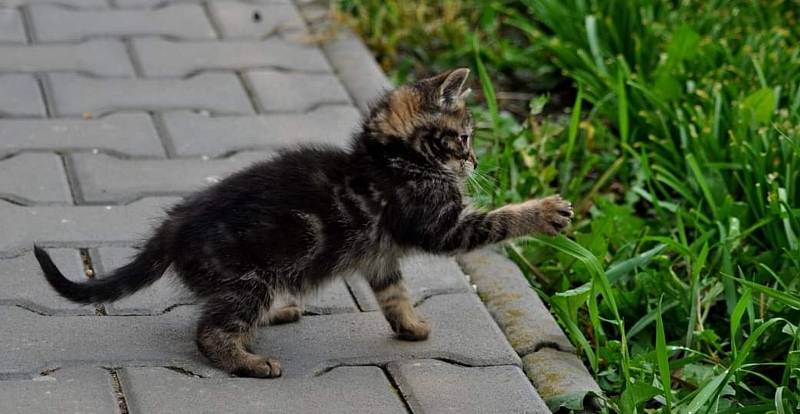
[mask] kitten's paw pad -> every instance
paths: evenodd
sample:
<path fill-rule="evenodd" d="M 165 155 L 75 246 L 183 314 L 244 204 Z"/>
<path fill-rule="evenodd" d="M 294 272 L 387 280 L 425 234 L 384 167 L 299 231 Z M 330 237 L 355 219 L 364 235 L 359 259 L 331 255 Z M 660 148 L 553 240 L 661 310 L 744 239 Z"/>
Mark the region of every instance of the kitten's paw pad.
<path fill-rule="evenodd" d="M 572 205 L 569 201 L 565 200 L 559 195 L 555 195 L 540 200 L 539 205 L 539 214 L 541 223 L 541 231 L 546 234 L 551 235 L 556 235 L 569 225 L 574 214 Z"/>
<path fill-rule="evenodd" d="M 410 341 L 421 341 L 428 338 L 431 328 L 427 322 L 423 320 L 419 320 L 411 324 L 404 326 L 400 326 L 396 329 L 397 337 L 400 339 Z"/>
<path fill-rule="evenodd" d="M 237 376 L 244 377 L 271 378 L 281 377 L 282 371 L 280 361 L 269 358 L 260 357 L 254 359 L 245 366 L 238 368 L 232 373 Z"/>
<path fill-rule="evenodd" d="M 267 319 L 267 323 L 270 325 L 274 325 L 297 322 L 301 319 L 303 310 L 298 306 L 287 306 L 282 308 L 271 310 L 268 312 Z"/>

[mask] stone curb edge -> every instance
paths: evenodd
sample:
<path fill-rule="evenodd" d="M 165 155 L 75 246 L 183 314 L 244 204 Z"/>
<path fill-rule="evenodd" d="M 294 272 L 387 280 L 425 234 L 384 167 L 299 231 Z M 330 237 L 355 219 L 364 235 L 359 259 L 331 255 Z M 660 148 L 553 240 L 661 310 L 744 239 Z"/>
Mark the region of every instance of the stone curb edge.
<path fill-rule="evenodd" d="M 563 406 L 594 413 L 603 407 L 602 392 L 592 376 L 578 357 L 574 348 L 548 309 L 528 283 L 518 266 L 508 258 L 491 248 L 486 248 L 457 257 L 458 264 L 476 286 L 479 296 L 523 362 L 523 369 L 541 396 L 555 413 Z"/>
<path fill-rule="evenodd" d="M 551 410 L 558 411 L 564 401 L 577 398 L 582 398 L 584 412 L 596 412 L 602 407 L 601 391 L 594 379 L 578 357 L 574 348 L 537 294 L 531 289 L 519 268 L 511 260 L 491 249 L 485 249 L 456 258 L 458 263 L 476 286 L 478 294 L 490 313 L 522 360 L 524 371 Z M 347 29 L 340 29 L 333 38 L 327 39 L 320 45 L 326 57 L 360 111 L 366 114 L 372 99 L 393 87 L 370 52 L 357 36 Z M 311 27 L 328 25 L 327 14 L 322 12 L 318 5 L 300 4 L 299 8 Z"/>

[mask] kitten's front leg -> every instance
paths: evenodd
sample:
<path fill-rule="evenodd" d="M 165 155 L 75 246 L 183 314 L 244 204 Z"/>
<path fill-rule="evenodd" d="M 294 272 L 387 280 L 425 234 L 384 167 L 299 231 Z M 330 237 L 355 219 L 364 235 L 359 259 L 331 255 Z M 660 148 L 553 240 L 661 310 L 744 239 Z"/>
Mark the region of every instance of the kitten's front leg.
<path fill-rule="evenodd" d="M 400 339 L 415 341 L 426 339 L 431 331 L 428 324 L 418 316 L 414 308 L 410 293 L 404 283 L 398 264 L 394 263 L 392 267 L 379 274 L 374 274 L 366 276 L 385 317 L 393 330 Z"/>

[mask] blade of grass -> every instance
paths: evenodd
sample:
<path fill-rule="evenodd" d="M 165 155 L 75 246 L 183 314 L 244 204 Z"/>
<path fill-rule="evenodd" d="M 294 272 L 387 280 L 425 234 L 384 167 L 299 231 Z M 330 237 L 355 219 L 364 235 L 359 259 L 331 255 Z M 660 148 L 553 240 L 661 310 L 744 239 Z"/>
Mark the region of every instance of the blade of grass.
<path fill-rule="evenodd" d="M 567 146 L 565 160 L 571 160 L 572 154 L 579 129 L 581 110 L 581 106 L 583 98 L 583 89 L 581 85 L 579 85 L 577 95 L 573 106 L 569 125 Z"/>
<path fill-rule="evenodd" d="M 481 87 L 487 103 L 492 121 L 494 131 L 498 130 L 500 124 L 499 113 L 495 91 L 492 83 L 482 59 L 480 55 L 480 50 L 479 41 L 477 36 L 472 36 L 475 61 L 478 71 Z M 495 134 L 495 145 L 498 138 Z"/>
<path fill-rule="evenodd" d="M 672 402 L 671 381 L 671 377 L 666 346 L 666 339 L 662 317 L 662 303 L 663 297 L 658 302 L 656 324 L 656 353 L 660 379 L 665 399 L 665 410 L 667 414 L 671 413 Z"/>
<path fill-rule="evenodd" d="M 628 105 L 625 86 L 624 75 L 622 69 L 619 69 L 617 73 L 616 90 L 618 113 L 618 124 L 622 149 L 623 147 L 623 152 L 628 149 L 629 135 Z"/>
<path fill-rule="evenodd" d="M 744 285 L 750 288 L 766 295 L 797 310 L 800 310 L 800 299 L 796 296 L 784 293 L 763 285 L 730 275 L 722 274 L 722 276 L 731 278 Z"/>
<path fill-rule="evenodd" d="M 686 348 L 692 348 L 694 329 L 697 323 L 698 313 L 698 300 L 699 276 L 701 271 L 705 265 L 706 260 L 709 250 L 708 244 L 704 244 L 696 259 L 692 264 L 692 268 L 690 290 L 690 310 L 685 343 Z"/>

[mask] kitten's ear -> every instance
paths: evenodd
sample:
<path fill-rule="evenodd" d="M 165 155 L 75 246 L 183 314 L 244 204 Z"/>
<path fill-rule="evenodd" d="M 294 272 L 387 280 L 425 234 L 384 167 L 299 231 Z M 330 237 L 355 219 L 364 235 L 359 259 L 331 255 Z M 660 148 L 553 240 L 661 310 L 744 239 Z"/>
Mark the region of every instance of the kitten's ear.
<path fill-rule="evenodd" d="M 445 106 L 449 106 L 467 97 L 472 90 L 468 88 L 464 91 L 464 86 L 469 75 L 470 71 L 468 68 L 458 68 L 446 74 L 440 75 L 443 79 L 437 89 L 440 105 Z"/>

